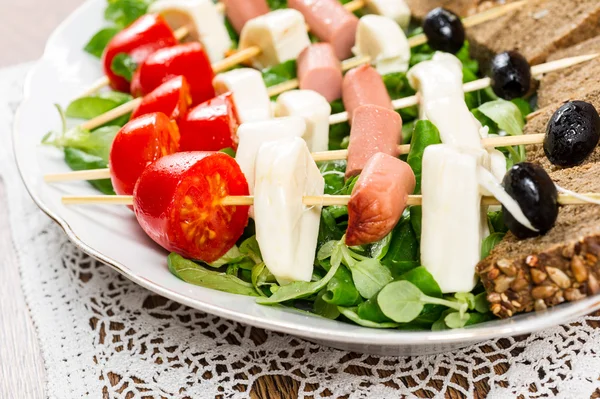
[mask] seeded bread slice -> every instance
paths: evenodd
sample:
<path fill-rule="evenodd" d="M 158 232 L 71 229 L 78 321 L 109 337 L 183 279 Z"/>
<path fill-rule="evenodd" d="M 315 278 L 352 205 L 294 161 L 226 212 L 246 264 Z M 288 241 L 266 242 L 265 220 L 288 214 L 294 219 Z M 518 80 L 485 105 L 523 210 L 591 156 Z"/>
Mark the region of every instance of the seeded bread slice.
<path fill-rule="evenodd" d="M 487 291 L 492 312 L 500 317 L 509 317 L 516 313 L 534 310 L 540 310 L 567 301 L 574 301 L 600 292 L 600 206 L 592 205 L 572 205 L 561 207 L 555 227 L 543 236 L 519 241 L 510 233 L 494 249 L 487 258 L 481 261 L 477 267 L 477 271 Z M 558 186 L 582 193 L 589 192 L 600 192 L 600 151 L 599 147 L 581 166 L 563 169 L 550 164 L 545 155 L 541 145 L 528 146 L 528 160 L 544 167 Z M 527 123 L 525 130 L 525 134 L 544 133 L 549 119 L 562 103 L 554 103 Z M 600 107 L 600 89 L 585 94 L 576 99 L 591 102 L 596 108 Z"/>
<path fill-rule="evenodd" d="M 468 30 L 467 34 L 469 39 L 473 56 L 487 66 L 494 54 L 509 50 L 516 50 L 522 53 L 532 65 L 544 62 L 553 52 L 573 45 L 600 34 L 600 0 L 532 0 L 528 4 L 499 18 Z"/>
<path fill-rule="evenodd" d="M 600 57 L 588 62 L 548 74 L 542 80 L 538 92 L 538 104 L 540 108 L 547 107 L 554 103 L 577 99 L 589 92 L 590 88 L 598 87 L 600 74 Z M 600 53 L 600 36 L 596 36 L 579 44 L 557 52 L 551 55 L 548 59 L 550 61 L 558 60 L 564 58 L 595 53 Z"/>

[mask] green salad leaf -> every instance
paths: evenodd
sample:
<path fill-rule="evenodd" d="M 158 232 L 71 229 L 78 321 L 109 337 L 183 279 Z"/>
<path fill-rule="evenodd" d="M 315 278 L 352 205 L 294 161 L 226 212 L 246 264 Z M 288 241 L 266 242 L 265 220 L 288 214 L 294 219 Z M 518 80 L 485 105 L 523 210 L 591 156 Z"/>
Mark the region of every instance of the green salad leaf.
<path fill-rule="evenodd" d="M 98 58 L 101 58 L 105 48 L 110 41 L 121 29 L 114 27 L 108 27 L 103 29 L 102 29 L 95 34 L 84 47 L 84 51 Z"/>
<path fill-rule="evenodd" d="M 501 242 L 505 235 L 505 233 L 491 233 L 487 238 L 483 240 L 482 244 L 481 255 L 481 259 L 485 258 L 489 255 L 491 251 L 497 244 Z"/>
<path fill-rule="evenodd" d="M 408 156 L 407 161 L 414 173 L 416 179 L 415 194 L 420 194 L 421 190 L 421 180 L 423 155 L 426 148 L 430 145 L 441 144 L 441 140 L 439 131 L 434 124 L 427 120 L 420 120 L 416 123 L 412 139 L 410 149 Z"/>
<path fill-rule="evenodd" d="M 295 79 L 297 76 L 296 72 L 297 68 L 296 60 L 290 60 L 285 62 L 263 70 L 262 75 L 266 86 L 269 87 Z"/>
<path fill-rule="evenodd" d="M 108 0 L 108 5 L 105 10 L 104 17 L 107 21 L 112 22 L 118 28 L 122 29 L 128 26 L 143 15 L 147 13 L 148 6 L 154 1 L 150 0 Z"/>
<path fill-rule="evenodd" d="M 327 195 L 335 195 L 340 194 L 345 185 L 345 173 L 347 162 L 344 160 L 334 160 L 336 161 L 321 162 L 318 164 L 320 172 L 324 179 L 325 183 L 325 188 L 324 193 Z"/>
<path fill-rule="evenodd" d="M 326 318 L 334 320 L 340 316 L 340 312 L 337 306 L 325 300 L 324 297 L 326 295 L 326 291 L 321 291 L 317 296 L 313 305 L 313 309 L 314 313 Z"/>
<path fill-rule="evenodd" d="M 111 68 L 112 72 L 116 75 L 124 78 L 129 82 L 131 82 L 133 75 L 138 67 L 137 63 L 133 59 L 129 54 L 125 53 L 118 53 L 113 59 L 111 64 Z"/>
<path fill-rule="evenodd" d="M 257 303 L 267 305 L 271 305 L 295 299 L 304 298 L 317 293 L 326 287 L 329 282 L 334 276 L 340 266 L 340 262 L 332 262 L 329 272 L 321 279 L 315 282 L 307 282 L 297 281 L 281 287 L 275 291 L 273 295 L 267 298 L 263 297 L 257 298 Z"/>
<path fill-rule="evenodd" d="M 396 281 L 389 284 L 381 290 L 377 297 L 378 304 L 385 315 L 394 321 L 400 323 L 408 323 L 416 319 L 422 312 L 426 304 L 433 304 L 442 305 L 460 312 L 463 314 L 467 311 L 467 304 L 450 301 L 444 299 L 427 296 L 417 287 L 413 284 L 405 280 L 401 281 Z"/>
<path fill-rule="evenodd" d="M 101 157 L 89 154 L 76 148 L 66 147 L 64 150 L 65 162 L 71 169 L 76 171 L 87 170 L 102 169 L 107 167 L 107 161 Z M 90 184 L 101 192 L 106 195 L 116 195 L 110 179 L 103 179 L 101 180 L 92 180 L 88 181 Z"/>
<path fill-rule="evenodd" d="M 338 307 L 339 312 L 344 316 L 353 322 L 361 326 L 371 328 L 386 329 L 395 328 L 399 327 L 399 324 L 392 322 L 375 322 L 365 319 L 364 319 L 357 314 L 357 308 L 350 308 Z"/>
<path fill-rule="evenodd" d="M 71 102 L 65 111 L 65 115 L 70 118 L 76 118 L 89 120 L 107 112 L 133 99 L 129 94 L 117 92 L 108 92 L 97 95 L 79 98 Z M 123 126 L 130 119 L 130 113 L 107 123 L 107 125 Z"/>
<path fill-rule="evenodd" d="M 390 269 L 393 278 L 395 278 L 416 267 L 419 266 L 419 243 L 415 234 L 412 228 L 409 214 L 406 211 L 402 218 L 393 230 L 389 249 L 386 255 L 382 258 L 381 263 L 385 266 Z"/>
<path fill-rule="evenodd" d="M 355 286 L 358 291 L 363 298 L 368 299 L 374 296 L 385 286 L 393 280 L 390 270 L 382 265 L 377 259 L 367 259 L 360 262 L 354 263 L 349 266 Z"/>
<path fill-rule="evenodd" d="M 182 280 L 192 284 L 221 291 L 240 295 L 255 296 L 259 295 L 251 283 L 246 282 L 239 278 L 233 275 L 209 270 L 192 261 L 188 260 L 177 254 L 171 253 L 168 257 L 168 268 L 171 273 Z"/>
<path fill-rule="evenodd" d="M 340 306 L 351 307 L 361 302 L 362 301 L 361 296 L 356 287 L 352 278 L 352 275 L 345 265 L 341 265 L 327 285 L 323 295 L 323 300 L 331 304 Z M 330 267 L 327 262 L 327 268 Z"/>

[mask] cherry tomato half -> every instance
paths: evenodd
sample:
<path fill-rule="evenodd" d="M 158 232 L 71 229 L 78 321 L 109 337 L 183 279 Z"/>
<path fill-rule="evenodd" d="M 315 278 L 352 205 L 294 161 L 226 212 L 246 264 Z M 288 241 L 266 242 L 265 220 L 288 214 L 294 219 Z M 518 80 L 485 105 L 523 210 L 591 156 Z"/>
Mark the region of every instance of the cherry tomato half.
<path fill-rule="evenodd" d="M 111 39 L 106 48 L 103 55 L 103 67 L 105 75 L 109 78 L 110 85 L 113 89 L 124 92 L 129 92 L 130 88 L 130 83 L 124 78 L 113 73 L 111 66 L 113 61 L 114 57 L 120 53 L 125 53 L 131 56 L 134 62 L 138 64 L 142 63 L 149 55 L 162 48 L 173 46 L 178 43 L 173 32 L 164 19 L 159 14 L 148 14 L 141 17 L 128 27 L 118 33 Z"/>
<path fill-rule="evenodd" d="M 236 150 L 238 141 L 236 132 L 239 124 L 236 115 L 232 94 L 230 93 L 225 93 L 197 106 L 190 110 L 186 116 L 179 121 L 179 125 L 181 134 L 181 151 L 218 151 L 222 149 L 230 147 Z"/>
<path fill-rule="evenodd" d="M 143 97 L 142 102 L 132 114 L 131 119 L 134 119 L 142 115 L 155 112 L 161 112 L 170 117 L 170 119 L 175 120 L 186 115 L 188 108 L 191 104 L 191 98 L 190 89 L 186 79 L 182 76 L 178 76 L 169 80 L 158 87 L 150 93 Z"/>
<path fill-rule="evenodd" d="M 233 158 L 223 153 L 215 152 L 180 152 L 160 159 L 146 168 L 140 177 L 134 191 L 134 210 L 139 223 L 144 231 L 157 243 L 167 250 L 178 253 L 185 257 L 210 263 L 222 257 L 240 238 L 248 221 L 249 206 L 227 206 L 220 203 L 225 196 L 248 195 L 249 191 L 247 182 L 240 168 Z"/>
<path fill-rule="evenodd" d="M 135 185 L 143 170 L 151 163 L 164 156 L 175 153 L 179 148 L 179 133 L 176 123 L 172 121 L 164 113 L 151 113 L 132 120 L 123 127 L 116 135 L 112 145 L 109 160 L 109 165 L 112 183 L 116 193 L 120 195 L 132 195 Z"/>
<path fill-rule="evenodd" d="M 210 62 L 201 44 L 196 42 L 161 49 L 150 55 L 139 67 L 133 76 L 131 87 L 131 95 L 138 96 L 146 95 L 167 80 L 179 75 L 185 76 L 190 86 L 193 104 L 199 104 L 215 96 L 212 82 L 214 75 Z"/>

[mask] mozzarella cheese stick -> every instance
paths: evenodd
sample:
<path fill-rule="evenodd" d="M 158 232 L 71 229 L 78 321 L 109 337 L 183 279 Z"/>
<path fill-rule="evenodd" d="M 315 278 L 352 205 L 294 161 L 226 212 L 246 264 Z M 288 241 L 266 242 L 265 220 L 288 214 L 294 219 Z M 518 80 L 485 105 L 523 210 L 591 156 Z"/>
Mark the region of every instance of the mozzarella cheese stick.
<path fill-rule="evenodd" d="M 405 30 L 408 28 L 411 18 L 411 12 L 409 7 L 404 0 L 365 0 L 365 9 L 370 13 L 381 15 L 393 20 Z"/>
<path fill-rule="evenodd" d="M 464 97 L 463 82 L 462 63 L 454 56 L 450 54 L 437 52 L 431 60 L 419 63 L 408 71 L 407 77 L 411 86 L 421 94 L 421 104 L 430 100 L 443 97 Z"/>
<path fill-rule="evenodd" d="M 213 81 L 214 88 L 217 95 L 223 94 L 227 92 L 232 92 L 237 116 L 240 123 L 259 121 L 272 118 L 272 113 L 270 99 L 265 85 L 260 72 L 254 69 L 248 68 L 241 68 L 218 74 Z"/>
<path fill-rule="evenodd" d="M 405 34 L 397 23 L 390 19 L 382 16 L 374 15 L 366 15 L 361 18 L 358 25 L 355 45 L 352 50 L 356 56 L 369 56 L 373 65 L 381 75 L 398 72 L 405 72 L 408 70 L 411 53 L 409 44 Z"/>
<path fill-rule="evenodd" d="M 225 58 L 225 53 L 232 47 L 232 43 L 224 23 L 224 18 L 218 11 L 214 3 L 210 0 L 159 0 L 149 5 L 149 12 L 161 14 L 173 30 L 186 26 L 190 29 L 189 39 L 200 42 L 204 48 L 211 62 L 214 63 Z"/>
<path fill-rule="evenodd" d="M 481 195 L 478 183 L 477 167 L 484 163 L 485 150 L 461 150 L 449 145 L 441 144 L 427 147 L 423 155 L 422 178 L 422 214 L 421 257 L 422 263 L 437 281 L 443 293 L 468 292 L 474 288 L 476 283 L 475 268 L 480 259 L 482 239 L 483 240 Z"/>
<path fill-rule="evenodd" d="M 306 124 L 303 118 L 296 116 L 277 118 L 264 121 L 243 123 L 237 130 L 239 142 L 235 158 L 245 176 L 249 186 L 250 194 L 254 194 L 255 172 L 255 168 L 257 153 L 262 144 L 271 141 L 275 141 L 285 138 L 302 137 L 306 130 Z"/>
<path fill-rule="evenodd" d="M 292 9 L 280 9 L 258 17 L 248 21 L 242 30 L 239 45 L 240 50 L 255 46 L 259 47 L 261 51 L 259 55 L 253 58 L 253 63 L 255 67 L 260 69 L 280 64 L 289 60 L 296 59 L 303 50 L 311 44 L 309 39 L 304 18 L 300 12 Z"/>
<path fill-rule="evenodd" d="M 279 96 L 275 107 L 275 116 L 298 116 L 304 118 L 306 125 L 306 134 L 303 136 L 311 152 L 319 152 L 328 150 L 329 136 L 329 117 L 331 114 L 331 106 L 323 96 L 316 92 L 311 90 L 294 90 L 283 93 Z"/>
<path fill-rule="evenodd" d="M 256 231 L 256 237 L 266 266 L 281 285 L 296 281 L 310 281 L 313 270 L 313 264 L 316 252 L 321 210 L 322 206 L 312 206 L 308 207 L 303 204 L 303 196 L 324 195 L 324 181 L 304 141 L 297 137 L 268 142 L 260 147 L 257 158 L 256 169 L 254 207 Z"/>
<path fill-rule="evenodd" d="M 481 124 L 473 115 L 469 110 L 464 100 L 464 95 L 460 94 L 458 97 L 454 96 L 437 98 L 423 101 L 422 110 L 426 116 L 439 130 L 442 143 L 452 145 L 458 147 L 466 147 L 475 149 L 482 148 L 480 132 Z"/>

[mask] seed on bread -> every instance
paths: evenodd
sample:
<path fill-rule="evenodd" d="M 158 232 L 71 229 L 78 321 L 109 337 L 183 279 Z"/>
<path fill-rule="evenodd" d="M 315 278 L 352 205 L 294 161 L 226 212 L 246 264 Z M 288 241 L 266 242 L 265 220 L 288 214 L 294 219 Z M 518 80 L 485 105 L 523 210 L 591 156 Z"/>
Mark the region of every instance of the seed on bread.
<path fill-rule="evenodd" d="M 546 267 L 546 271 L 553 282 L 557 284 L 559 288 L 566 289 L 571 286 L 571 282 L 568 276 L 561 270 L 557 268 L 551 267 Z"/>

